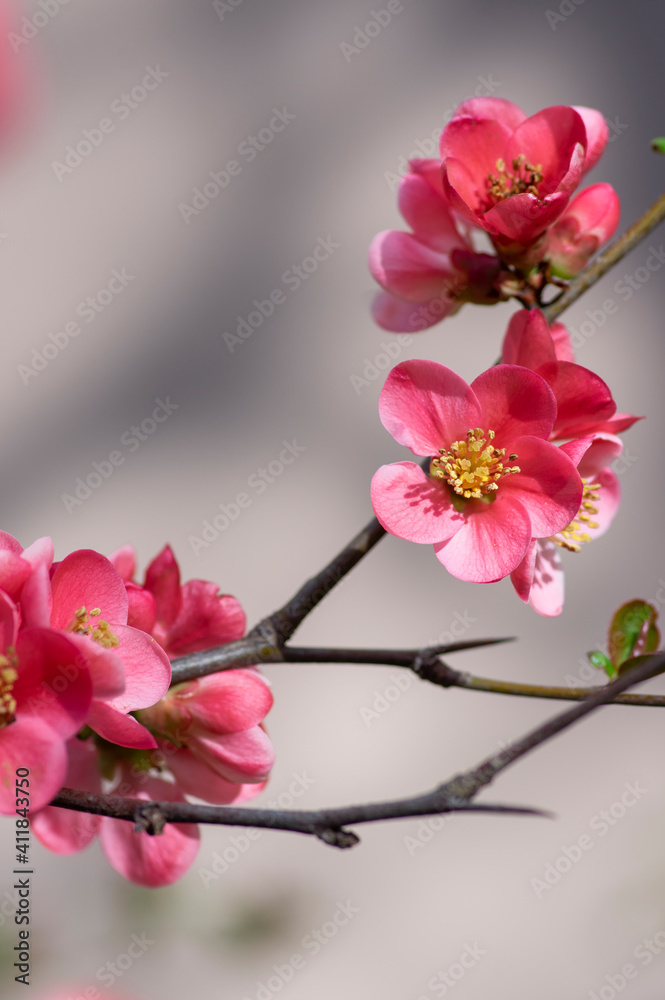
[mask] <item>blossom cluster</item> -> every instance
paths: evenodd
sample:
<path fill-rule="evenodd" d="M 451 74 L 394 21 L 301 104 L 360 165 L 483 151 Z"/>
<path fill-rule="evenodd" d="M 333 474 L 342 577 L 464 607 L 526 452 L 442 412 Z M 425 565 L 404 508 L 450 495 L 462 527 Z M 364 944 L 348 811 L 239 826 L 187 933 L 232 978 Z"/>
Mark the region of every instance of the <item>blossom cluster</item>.
<path fill-rule="evenodd" d="M 168 545 L 148 566 L 143 584 L 135 583 L 135 555 L 128 545 L 107 558 L 94 550 L 77 550 L 56 564 L 51 540 L 43 537 L 25 550 L 9 533 L 0 532 L 0 748 L 3 764 L 0 786 L 0 812 L 11 815 L 15 808 L 14 777 L 17 768 L 29 769 L 31 826 L 36 837 L 55 853 L 68 854 L 84 849 L 98 834 L 109 863 L 128 879 L 147 886 L 165 885 L 178 879 L 195 860 L 200 835 L 195 824 L 169 824 L 159 837 L 135 832 L 128 822 L 48 805 L 63 785 L 89 792 L 106 792 L 146 800 L 184 801 L 187 794 L 215 804 L 248 801 L 263 788 L 273 763 L 273 749 L 262 723 L 273 702 L 267 681 L 253 668 L 228 671 L 171 687 L 171 658 L 241 638 L 245 630 L 245 614 L 235 597 L 219 594 L 216 584 L 196 579 L 181 585 L 179 567 Z"/>
<path fill-rule="evenodd" d="M 396 332 L 417 332 L 455 313 L 464 302 L 492 304 L 531 289 L 540 292 L 544 281 L 575 276 L 604 242 L 614 234 L 619 220 L 619 198 L 608 183 L 596 183 L 572 197 L 583 176 L 596 165 L 608 142 L 608 128 L 600 111 L 584 107 L 551 106 L 528 118 L 518 106 L 503 98 L 473 98 L 460 105 L 440 137 L 440 159 L 413 159 L 399 185 L 398 208 L 412 231 L 385 231 L 377 235 L 369 248 L 369 270 L 382 288 L 373 305 L 373 317 L 382 328 Z M 473 238 L 484 238 L 487 252 L 479 252 Z"/>

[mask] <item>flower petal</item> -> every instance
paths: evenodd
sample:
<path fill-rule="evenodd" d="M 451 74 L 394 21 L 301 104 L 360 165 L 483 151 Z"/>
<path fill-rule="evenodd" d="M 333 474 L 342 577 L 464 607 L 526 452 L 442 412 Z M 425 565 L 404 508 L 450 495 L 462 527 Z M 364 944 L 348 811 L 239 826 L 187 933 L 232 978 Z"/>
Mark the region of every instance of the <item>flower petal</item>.
<path fill-rule="evenodd" d="M 39 841 L 47 848 L 55 853 L 66 855 L 76 853 L 86 848 L 98 834 L 103 817 L 95 815 L 57 807 L 48 807 L 41 810 L 31 818 L 31 829 Z M 97 764 L 98 758 L 97 750 L 91 740 L 82 741 L 75 738 L 67 743 L 68 759 L 69 763 L 64 783 L 66 787 L 97 793 L 101 792 L 101 778 Z"/>
<path fill-rule="evenodd" d="M 520 365 L 535 371 L 543 364 L 556 361 L 555 345 L 548 325 L 542 312 L 537 309 L 521 309 L 511 317 L 502 346 L 502 360 L 503 364 Z"/>
<path fill-rule="evenodd" d="M 573 106 L 573 110 L 579 114 L 583 121 L 587 137 L 586 146 L 586 154 L 584 164 L 584 174 L 592 169 L 602 155 L 609 139 L 609 129 L 604 117 L 600 111 L 582 106 Z"/>
<path fill-rule="evenodd" d="M 559 615 L 563 609 L 564 597 L 564 575 L 561 565 L 559 546 L 546 539 L 538 540 L 536 555 L 533 584 L 531 590 L 529 603 L 536 612 L 543 616 L 551 617 Z"/>
<path fill-rule="evenodd" d="M 105 702 L 93 701 L 86 720 L 88 725 L 107 741 L 126 747 L 141 749 L 153 749 L 157 747 L 157 743 L 153 735 L 132 716 L 124 714 Z"/>
<path fill-rule="evenodd" d="M 413 542 L 424 543 L 442 542 L 452 537 L 463 525 L 463 516 L 454 509 L 450 497 L 450 492 L 447 486 L 432 479 L 418 466 L 410 461 L 382 466 L 372 479 L 371 494 L 373 508 L 380 523 L 393 535 Z"/>
<path fill-rule="evenodd" d="M 219 775 L 229 781 L 242 783 L 260 781 L 267 777 L 274 763 L 274 750 L 270 740 L 261 726 L 255 726 L 250 729 L 235 733 L 211 736 L 196 735 L 188 738 L 188 744 L 192 752 L 201 759 Z"/>
<path fill-rule="evenodd" d="M 180 576 L 179 567 L 172 550 L 167 544 L 146 569 L 145 588 L 151 592 L 155 598 L 156 614 L 156 620 L 166 628 L 170 627 L 176 619 L 181 607 Z"/>
<path fill-rule="evenodd" d="M 448 541 L 436 544 L 434 548 L 438 559 L 454 577 L 468 582 L 485 583 L 495 582 L 509 575 L 520 563 L 524 557 L 532 537 L 531 523 L 528 513 L 520 501 L 507 494 L 502 494 L 491 504 L 480 500 L 468 500 L 463 525 L 453 538 Z"/>
<path fill-rule="evenodd" d="M 517 105 L 505 99 L 493 97 L 478 97 L 469 99 L 461 103 L 455 111 L 454 118 L 465 116 L 478 120 L 491 120 L 499 122 L 511 131 L 513 131 L 526 120 L 527 116 Z"/>
<path fill-rule="evenodd" d="M 384 231 L 374 238 L 369 249 L 369 269 L 375 280 L 388 292 L 412 303 L 419 303 L 444 294 L 451 296 L 460 284 L 460 279 L 452 265 L 448 254 L 432 249 L 411 233 L 396 231 Z"/>
<path fill-rule="evenodd" d="M 178 656 L 206 649 L 238 639 L 244 635 L 246 627 L 246 616 L 240 604 L 235 597 L 219 593 L 218 586 L 214 583 L 201 580 L 191 580 L 183 585 L 181 610 L 174 624 L 168 632 L 168 653 L 172 656 Z"/>
<path fill-rule="evenodd" d="M 123 712 L 149 707 L 155 704 L 167 692 L 171 678 L 170 659 L 155 639 L 138 629 L 122 625 L 112 625 L 113 630 L 120 642 L 114 654 L 122 661 L 125 672 L 125 684 L 124 691 L 112 699 L 108 699 L 108 703 Z"/>
<path fill-rule="evenodd" d="M 443 193 L 437 194 L 427 180 L 417 174 L 409 173 L 400 180 L 398 195 L 398 207 L 405 220 L 420 240 L 438 252 L 448 252 L 455 248 L 468 246 L 466 242 L 461 236 L 456 227 L 452 211 Z"/>
<path fill-rule="evenodd" d="M 524 367 L 501 364 L 493 367 L 482 373 L 471 383 L 471 388 L 476 395 L 482 408 L 479 424 L 486 432 L 490 429 L 495 430 L 497 447 L 506 447 L 508 451 L 516 450 L 509 446 L 514 439 L 526 435 L 547 438 L 551 431 L 557 412 L 555 397 L 548 385 L 539 375 Z"/>
<path fill-rule="evenodd" d="M 379 398 L 379 415 L 384 426 L 400 444 L 407 446 L 418 456 L 436 455 L 440 449 L 465 436 L 468 429 L 477 426 L 482 410 L 474 392 L 462 378 L 450 369 L 433 361 L 413 360 L 400 363 L 389 373 Z"/>
<path fill-rule="evenodd" d="M 16 812 L 16 768 L 27 768 L 30 772 L 30 809 L 35 812 L 47 805 L 63 785 L 67 769 L 67 756 L 63 739 L 44 719 L 34 715 L 17 717 L 14 722 L 0 729 L 0 814 L 11 815 Z"/>
<path fill-rule="evenodd" d="M 507 494 L 520 500 L 528 512 L 531 521 L 533 538 L 552 535 L 564 529 L 577 514 L 582 498 L 582 482 L 576 467 L 567 454 L 555 445 L 536 437 L 526 437 L 513 441 L 520 473 L 504 477 L 499 484 L 500 495 Z"/>
<path fill-rule="evenodd" d="M 462 303 L 447 297 L 445 293 L 417 305 L 399 298 L 382 290 L 374 298 L 371 309 L 374 321 L 382 328 L 391 332 L 416 333 L 435 325 L 443 319 L 459 310 Z"/>
<path fill-rule="evenodd" d="M 93 550 L 77 550 L 69 555 L 57 566 L 51 581 L 53 598 L 52 627 L 65 630 L 72 621 L 77 610 L 84 606 L 89 613 L 98 606 L 101 610 L 101 618 L 109 622 L 126 623 L 127 619 L 128 603 L 124 583 L 113 566 L 107 558 Z"/>

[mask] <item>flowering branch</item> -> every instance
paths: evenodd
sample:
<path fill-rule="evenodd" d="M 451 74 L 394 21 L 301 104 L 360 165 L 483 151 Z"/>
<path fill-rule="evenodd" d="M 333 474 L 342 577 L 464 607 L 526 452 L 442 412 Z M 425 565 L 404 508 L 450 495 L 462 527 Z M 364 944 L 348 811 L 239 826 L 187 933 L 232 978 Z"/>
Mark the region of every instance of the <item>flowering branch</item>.
<path fill-rule="evenodd" d="M 428 793 L 404 799 L 319 810 L 296 811 L 196 805 L 182 802 L 139 802 L 135 799 L 93 794 L 64 788 L 52 801 L 51 805 L 135 822 L 137 830 L 153 834 L 160 834 L 167 823 L 197 823 L 277 829 L 312 835 L 335 847 L 348 848 L 360 842 L 358 836 L 345 827 L 363 823 L 460 811 L 475 811 L 527 815 L 548 815 L 540 810 L 523 807 L 472 803 L 473 798 L 503 770 L 586 715 L 612 700 L 628 688 L 665 671 L 665 655 L 636 658 L 634 666 L 601 690 L 590 695 L 580 704 L 546 722 L 468 771 L 456 776 Z"/>

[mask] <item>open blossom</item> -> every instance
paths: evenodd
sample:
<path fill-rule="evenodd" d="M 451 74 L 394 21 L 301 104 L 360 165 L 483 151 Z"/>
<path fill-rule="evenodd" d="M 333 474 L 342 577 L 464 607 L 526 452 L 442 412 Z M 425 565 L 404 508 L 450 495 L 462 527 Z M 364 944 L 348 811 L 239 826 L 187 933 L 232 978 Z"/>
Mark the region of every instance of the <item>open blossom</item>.
<path fill-rule="evenodd" d="M 508 364 L 521 365 L 537 372 L 548 383 L 554 394 L 557 405 L 557 415 L 549 440 L 580 438 L 593 433 L 604 432 L 615 434 L 628 428 L 640 418 L 632 415 L 616 412 L 616 404 L 606 383 L 592 371 L 575 363 L 567 331 L 561 323 L 550 329 L 543 315 L 538 309 L 529 310 L 523 309 L 512 315 L 502 345 L 502 360 Z"/>
<path fill-rule="evenodd" d="M 400 212 L 414 232 L 386 231 L 378 234 L 372 242 L 369 252 L 369 267 L 374 278 L 385 290 L 375 298 L 372 316 L 382 328 L 397 332 L 412 332 L 425 329 L 457 311 L 465 300 L 487 305 L 499 301 L 501 295 L 496 286 L 501 267 L 497 257 L 475 251 L 464 221 L 452 211 L 442 186 L 440 162 L 435 160 L 415 160 L 410 162 L 410 172 L 400 181 L 398 199 Z"/>
<path fill-rule="evenodd" d="M 564 576 L 561 555 L 563 549 L 577 554 L 585 544 L 602 535 L 609 527 L 620 504 L 620 489 L 618 479 L 609 464 L 622 453 L 622 441 L 615 435 L 600 433 L 566 443 L 561 447 L 577 465 L 583 484 L 583 498 L 576 516 L 565 529 L 548 538 L 533 539 L 522 562 L 511 575 L 511 580 L 519 597 L 541 615 L 551 617 L 561 613 L 564 601 Z"/>
<path fill-rule="evenodd" d="M 489 97 L 471 99 L 461 105 L 442 133 L 440 147 L 443 164 L 443 188 L 453 208 L 487 231 L 504 259 L 519 263 L 524 254 L 562 215 L 583 174 L 597 162 L 607 142 L 608 128 L 601 113 L 590 108 L 559 106 L 549 107 L 528 118 L 517 105 L 502 99 Z M 536 263 L 543 256 L 531 255 L 530 264 Z"/>
<path fill-rule="evenodd" d="M 40 563 L 24 586 L 20 606 L 24 624 L 52 628 L 66 633 L 85 659 L 93 681 L 93 700 L 85 722 L 109 742 L 131 747 L 155 747 L 154 738 L 128 713 L 155 703 L 167 691 L 170 681 L 170 662 L 158 643 L 144 631 L 127 625 L 129 604 L 124 583 L 109 560 L 93 550 L 78 550 L 69 555 L 50 572 L 46 562 Z"/>
<path fill-rule="evenodd" d="M 379 411 L 382 423 L 395 439 L 417 455 L 430 457 L 429 474 L 413 462 L 402 462 L 381 467 L 372 480 L 372 502 L 376 516 L 389 533 L 408 540 L 433 544 L 437 557 L 454 577 L 473 582 L 493 582 L 510 574 L 524 558 L 532 538 L 550 536 L 566 527 L 580 508 L 583 484 L 573 462 L 561 449 L 548 441 L 558 412 L 554 395 L 542 377 L 523 367 L 501 364 L 481 374 L 470 386 L 453 371 L 432 361 L 417 360 L 402 363 L 390 372 L 380 396 Z"/>
<path fill-rule="evenodd" d="M 91 704 L 92 688 L 90 676 L 75 644 L 56 632 L 48 629 L 32 628 L 18 632 L 19 615 L 17 607 L 5 593 L 0 592 L 0 792 L 0 813 L 13 814 L 16 809 L 16 768 L 28 768 L 30 775 L 29 809 L 36 810 L 47 804 L 63 784 L 67 768 L 66 742 L 83 724 Z"/>

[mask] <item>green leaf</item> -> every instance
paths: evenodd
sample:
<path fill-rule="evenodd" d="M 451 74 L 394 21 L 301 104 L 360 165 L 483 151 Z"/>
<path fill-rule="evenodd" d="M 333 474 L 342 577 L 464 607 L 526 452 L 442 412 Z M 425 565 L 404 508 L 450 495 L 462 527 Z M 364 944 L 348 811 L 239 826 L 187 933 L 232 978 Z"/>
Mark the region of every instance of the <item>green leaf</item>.
<path fill-rule="evenodd" d="M 659 137 L 652 140 L 651 147 L 654 151 L 661 153 L 665 153 L 665 137 Z"/>
<path fill-rule="evenodd" d="M 657 649 L 660 639 L 660 633 L 655 623 L 658 616 L 657 610 L 650 604 L 640 599 L 635 599 L 621 606 L 616 612 L 611 622 L 608 637 L 608 649 L 609 657 L 617 672 L 621 672 L 622 665 L 632 657 L 652 652 Z"/>
<path fill-rule="evenodd" d="M 587 654 L 589 660 L 592 666 L 605 671 L 610 679 L 613 679 L 617 675 L 617 671 L 614 665 L 608 657 L 601 651 L 595 650 Z"/>

